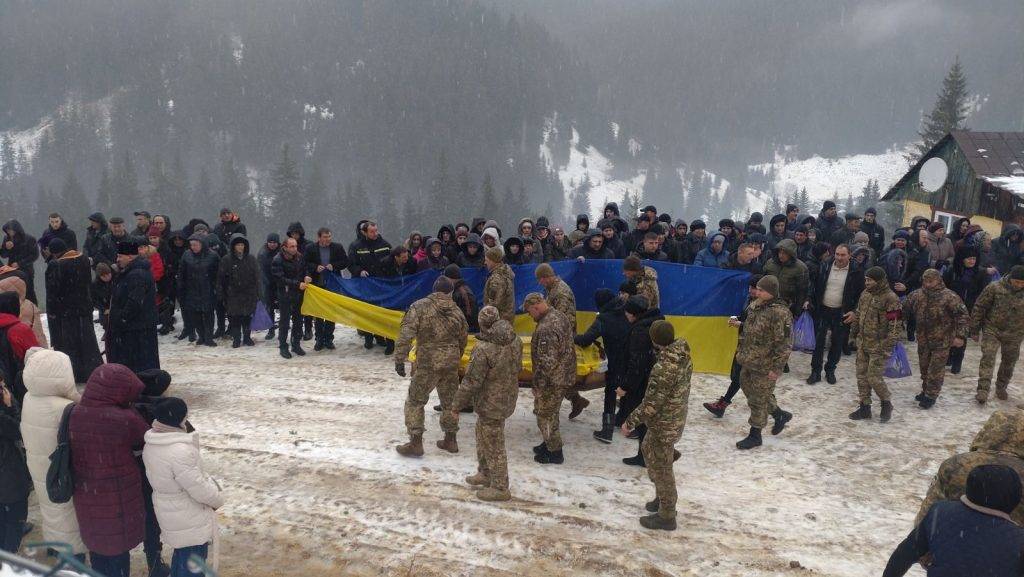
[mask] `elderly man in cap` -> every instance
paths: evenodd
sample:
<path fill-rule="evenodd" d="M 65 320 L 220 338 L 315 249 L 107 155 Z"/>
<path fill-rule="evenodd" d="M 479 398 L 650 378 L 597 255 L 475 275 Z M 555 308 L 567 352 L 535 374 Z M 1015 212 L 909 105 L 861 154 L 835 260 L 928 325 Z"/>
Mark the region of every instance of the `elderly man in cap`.
<path fill-rule="evenodd" d="M 117 243 L 117 263 L 120 273 L 115 280 L 111 298 L 107 353 L 107 362 L 121 364 L 136 372 L 160 368 L 157 334 L 156 288 L 147 258 L 139 258 L 139 243 L 132 238 Z"/>
<path fill-rule="evenodd" d="M 151 223 L 152 217 L 148 211 L 142 210 L 134 212 L 136 223 L 136 227 L 132 233 L 132 236 L 142 238 L 146 238 Z"/>
<path fill-rule="evenodd" d="M 436 388 L 442 405 L 441 426 L 446 436 L 436 443 L 438 448 L 453 453 L 458 453 L 457 435 L 459 419 L 453 411 L 460 361 L 468 340 L 468 324 L 463 313 L 452 299 L 454 284 L 448 277 L 441 276 L 434 282 L 432 294 L 413 303 L 403 317 L 395 351 L 395 370 L 402 378 L 406 375 L 405 364 L 415 339 L 417 346 L 416 357 L 404 409 L 405 423 L 411 441 L 395 448 L 401 456 L 418 457 L 423 455 L 424 409 L 432 390 Z"/>
<path fill-rule="evenodd" d="M 536 462 L 544 464 L 561 464 L 564 460 L 562 442 L 559 430 L 559 413 L 562 400 L 575 382 L 576 368 L 576 355 L 571 321 L 562 313 L 551 306 L 540 293 L 530 293 L 524 301 L 524 309 L 538 325 L 531 339 L 531 356 L 533 376 L 534 411 L 544 442 L 534 448 Z"/>

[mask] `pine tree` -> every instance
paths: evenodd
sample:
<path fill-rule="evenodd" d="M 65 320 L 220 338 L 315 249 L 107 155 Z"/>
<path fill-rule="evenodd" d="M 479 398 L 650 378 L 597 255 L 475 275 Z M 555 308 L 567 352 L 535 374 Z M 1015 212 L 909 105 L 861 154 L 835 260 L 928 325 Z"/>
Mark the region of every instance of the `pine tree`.
<path fill-rule="evenodd" d="M 391 176 L 390 170 L 386 170 L 383 177 L 379 190 L 380 208 L 378 215 L 378 223 L 381 234 L 389 234 L 393 236 L 397 234 L 401 234 L 401 225 L 395 198 L 394 188 Z"/>
<path fill-rule="evenodd" d="M 190 193 L 188 185 L 188 176 L 180 150 L 176 150 L 172 166 L 167 175 L 169 179 L 170 183 L 172 198 L 175 199 L 173 206 L 193 206 L 194 200 Z"/>
<path fill-rule="evenodd" d="M 114 193 L 111 205 L 111 210 L 124 211 L 138 211 L 141 200 L 141 194 L 139 190 L 138 176 L 133 158 L 130 153 L 126 151 L 122 162 L 115 171 L 114 182 Z"/>
<path fill-rule="evenodd" d="M 326 215 L 317 212 L 317 207 L 324 207 L 328 205 L 328 188 L 325 175 L 320 162 L 313 160 L 306 185 L 301 196 L 303 200 L 299 205 L 299 219 L 313 220 L 317 228 L 322 224 L 326 224 Z"/>
<path fill-rule="evenodd" d="M 177 202 L 173 197 L 173 190 L 172 184 L 162 160 L 158 154 L 151 167 L 150 172 L 150 189 L 148 195 L 147 204 L 152 210 L 161 208 Z"/>
<path fill-rule="evenodd" d="M 428 197 L 429 201 L 424 208 L 425 225 L 429 225 L 431 230 L 435 229 L 433 225 L 439 225 L 445 219 L 450 218 L 452 209 L 451 196 L 451 184 L 448 172 L 448 163 L 446 155 L 443 151 L 439 156 L 437 169 L 432 179 Z"/>
<path fill-rule="evenodd" d="M 239 214 L 247 214 L 251 209 L 250 198 L 246 179 L 237 167 L 233 158 L 229 158 L 222 163 L 220 194 L 220 199 L 223 206 Z"/>
<path fill-rule="evenodd" d="M 589 216 L 591 212 L 591 198 L 590 193 L 592 188 L 592 184 L 590 179 L 589 172 L 585 172 L 579 184 L 575 189 L 572 195 L 572 201 L 571 210 L 574 215 L 585 214 Z"/>
<path fill-rule="evenodd" d="M 807 213 L 810 209 L 810 201 L 809 194 L 806 188 L 807 187 L 803 187 L 798 194 L 796 203 L 799 207 L 802 213 Z"/>
<path fill-rule="evenodd" d="M 494 189 L 492 177 L 489 170 L 485 175 L 481 190 L 482 205 L 481 214 L 484 219 L 496 219 L 500 217 L 500 206 Z M 406 224 L 407 228 L 411 228 L 408 223 L 410 221 L 406 220 Z"/>
<path fill-rule="evenodd" d="M 112 208 L 112 199 L 115 193 L 114 188 L 114 182 L 107 167 L 103 167 L 100 181 L 97 193 L 96 209 L 108 215 Z"/>
<path fill-rule="evenodd" d="M 32 164 L 25 149 L 19 146 L 17 153 L 17 167 L 18 175 L 22 177 L 29 176 L 32 172 Z"/>
<path fill-rule="evenodd" d="M 852 191 L 848 193 L 844 205 L 844 211 L 847 213 L 852 213 L 855 209 L 855 205 Z"/>
<path fill-rule="evenodd" d="M 303 192 L 300 182 L 300 175 L 297 162 L 292 158 L 289 145 L 285 143 L 282 147 L 281 155 L 272 172 L 272 186 L 270 200 L 274 217 L 280 220 L 298 219 L 301 213 L 297 209 L 303 205 L 302 196 Z"/>
<path fill-rule="evenodd" d="M 511 203 L 511 209 L 519 214 L 510 215 L 516 223 L 523 218 L 533 218 L 532 209 L 528 193 L 524 185 L 520 185 Z"/>
<path fill-rule="evenodd" d="M 933 110 L 922 120 L 922 127 L 918 134 L 921 138 L 921 142 L 915 145 L 916 150 L 908 156 L 908 160 L 916 162 L 947 134 L 954 130 L 966 129 L 964 123 L 969 113 L 968 102 L 967 80 L 958 56 L 944 79 Z"/>
<path fill-rule="evenodd" d="M 423 233 L 419 228 L 420 216 L 416 202 L 412 196 L 406 198 L 403 210 L 403 217 L 404 229 L 403 231 L 404 235 L 409 235 L 415 230 Z M 399 239 L 401 242 L 403 239 Z"/>
<path fill-rule="evenodd" d="M 0 142 L 0 180 L 8 182 L 12 182 L 17 178 L 18 174 L 17 158 L 13 140 L 9 134 L 5 134 Z"/>
<path fill-rule="evenodd" d="M 70 170 L 67 174 L 60 193 L 59 205 L 65 220 L 69 225 L 85 220 L 87 210 L 89 205 L 83 188 L 76 176 L 74 170 Z"/>
<path fill-rule="evenodd" d="M 474 194 L 470 174 L 467 168 L 463 167 L 456 186 L 454 190 L 453 203 L 456 212 L 461 213 L 467 224 L 476 212 L 478 204 L 476 196 Z"/>
<path fill-rule="evenodd" d="M 214 207 L 212 199 L 213 187 L 211 182 L 210 171 L 208 167 L 203 166 L 200 170 L 196 183 L 191 193 L 192 198 L 196 200 L 196 205 L 193 209 L 198 214 L 208 214 L 218 210 Z"/>

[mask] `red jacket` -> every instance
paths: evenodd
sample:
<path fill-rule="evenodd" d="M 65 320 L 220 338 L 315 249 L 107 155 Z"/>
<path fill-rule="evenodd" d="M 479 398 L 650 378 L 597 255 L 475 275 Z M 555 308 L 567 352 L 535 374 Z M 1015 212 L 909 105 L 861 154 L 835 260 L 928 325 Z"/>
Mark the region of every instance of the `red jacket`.
<path fill-rule="evenodd" d="M 149 257 L 153 279 L 154 283 L 158 285 L 165 275 L 165 266 L 162 258 L 158 252 L 153 252 Z M 160 305 L 163 301 L 163 297 L 159 291 L 157 291 L 155 299 L 157 305 Z"/>
<path fill-rule="evenodd" d="M 133 454 L 133 449 L 143 446 L 144 433 L 151 427 L 131 405 L 142 393 L 144 386 L 131 370 L 120 364 L 104 364 L 97 368 L 89 378 L 80 403 L 73 410 L 69 425 L 73 475 L 75 483 L 74 505 L 83 541 L 90 551 L 109 556 L 121 554 L 134 548 L 143 541 L 145 515 L 140 468 Z"/>
<path fill-rule="evenodd" d="M 15 355 L 19 360 L 23 360 L 25 354 L 29 348 L 39 346 L 38 340 L 30 327 L 20 321 L 19 317 L 6 313 L 0 313 L 0 329 L 7 329 L 7 338 Z"/>

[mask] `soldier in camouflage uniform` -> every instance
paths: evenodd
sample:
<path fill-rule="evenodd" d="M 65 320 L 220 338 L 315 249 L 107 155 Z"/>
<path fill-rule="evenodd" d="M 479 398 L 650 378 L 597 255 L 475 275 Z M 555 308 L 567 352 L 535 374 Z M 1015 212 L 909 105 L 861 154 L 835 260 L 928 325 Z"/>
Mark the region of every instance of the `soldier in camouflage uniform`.
<path fill-rule="evenodd" d="M 547 301 L 551 307 L 561 312 L 570 320 L 574 337 L 577 332 L 576 306 L 574 294 L 569 286 L 556 275 L 552 267 L 545 262 L 536 266 L 535 275 L 539 284 L 545 288 Z M 568 417 L 570 420 L 576 418 L 591 403 L 575 390 L 569 390 L 565 398 L 571 402 L 571 410 Z"/>
<path fill-rule="evenodd" d="M 667 321 L 659 320 L 652 325 L 649 332 L 657 354 L 657 360 L 652 370 L 646 392 L 642 402 L 629 416 L 623 425 L 623 432 L 627 434 L 641 424 L 647 425 L 647 431 L 641 446 L 649 476 L 655 486 L 656 498 L 646 504 L 646 509 L 653 514 L 640 519 L 640 524 L 647 529 L 675 530 L 676 526 L 676 511 L 677 493 L 673 467 L 675 444 L 679 441 L 686 422 L 692 370 L 692 362 L 688 343 L 682 338 L 676 340 L 673 326 Z"/>
<path fill-rule="evenodd" d="M 423 456 L 422 438 L 424 431 L 424 407 L 432 390 L 436 388 L 442 405 L 441 426 L 446 436 L 436 444 L 439 448 L 453 453 L 458 452 L 457 438 L 458 418 L 453 418 L 451 412 L 458 383 L 458 371 L 462 354 L 467 343 L 468 324 L 462 311 L 452 300 L 453 284 L 447 277 L 441 276 L 434 282 L 432 294 L 413 303 L 403 317 L 395 351 L 395 370 L 401 376 L 405 377 L 405 363 L 415 338 L 417 345 L 417 353 L 404 410 L 410 442 L 395 448 L 402 456 Z"/>
<path fill-rule="evenodd" d="M 996 380 L 996 395 L 1001 401 L 1008 398 L 1007 390 L 1024 338 L 1024 266 L 1018 265 L 1013 267 L 1008 275 L 998 282 L 989 284 L 976 300 L 970 321 L 969 333 L 975 341 L 981 340 L 982 357 L 980 362 L 977 400 L 983 404 L 988 398 L 997 353 L 1001 352 L 1001 360 Z"/>
<path fill-rule="evenodd" d="M 514 332 L 510 323 L 500 318 L 498 311 L 494 306 L 485 306 L 478 315 L 480 331 L 463 379 L 456 394 L 452 414 L 457 420 L 459 411 L 464 407 L 473 406 L 477 415 L 476 430 L 478 469 L 476 474 L 466 478 L 466 482 L 480 489 L 476 496 L 485 501 L 506 501 L 510 499 L 508 472 L 504 433 L 505 420 L 514 413 L 518 392 L 518 376 L 522 366 L 522 341 Z"/>
<path fill-rule="evenodd" d="M 981 465 L 994 464 L 1007 466 L 1017 471 L 1024 480 L 1024 412 L 1018 410 L 994 412 L 973 440 L 969 452 L 957 454 L 943 461 L 927 492 L 914 524 L 917 526 L 935 503 L 944 500 L 957 500 L 965 494 L 967 477 L 971 470 Z M 1011 512 L 1011 519 L 1018 524 L 1024 524 L 1024 502 Z"/>
<path fill-rule="evenodd" d="M 514 274 L 509 265 L 503 262 L 504 254 L 503 250 L 496 246 L 488 249 L 485 254 L 485 265 L 490 273 L 484 287 L 483 300 L 485 306 L 489 305 L 497 308 L 502 318 L 514 326 L 515 312 Z"/>
<path fill-rule="evenodd" d="M 737 443 L 737 448 L 744 450 L 762 446 L 761 430 L 766 426 L 769 413 L 775 419 L 771 434 L 778 435 L 793 415 L 778 407 L 774 393 L 777 380 L 781 375 L 792 350 L 792 315 L 786 302 L 778 298 L 779 284 L 775 276 L 765 275 L 757 284 L 757 297 L 748 307 L 736 355 L 736 362 L 740 364 L 740 385 L 747 399 L 751 414 L 749 419 L 750 429 L 748 436 Z"/>
<path fill-rule="evenodd" d="M 865 272 L 865 288 L 860 297 L 856 311 L 847 314 L 843 321 L 851 323 L 851 336 L 858 336 L 858 346 L 856 359 L 858 392 L 860 401 L 859 408 L 848 416 L 854 420 L 871 419 L 871 395 L 873 390 L 880 398 L 882 405 L 880 420 L 885 423 L 891 418 L 892 410 L 891 395 L 884 380 L 884 369 L 901 332 L 901 303 L 889 286 L 885 271 L 880 267 L 872 267 Z"/>
<path fill-rule="evenodd" d="M 945 287 L 941 273 L 934 269 L 927 269 L 922 276 L 922 287 L 912 292 L 903 304 L 903 310 L 917 318 L 918 327 L 916 332 L 920 371 L 922 380 L 922 392 L 917 398 L 923 408 L 931 408 L 941 392 L 951 345 L 959 347 L 965 344 L 969 315 L 966 307 L 959 295 Z"/>
<path fill-rule="evenodd" d="M 544 464 L 561 464 L 563 460 L 562 440 L 559 431 L 559 413 L 563 396 L 575 383 L 576 357 L 573 334 L 569 319 L 559 311 L 551 307 L 540 293 L 531 293 L 525 299 L 524 308 L 538 324 L 531 340 L 531 356 L 533 375 L 534 411 L 544 442 L 534 448 L 536 462 Z"/>
<path fill-rule="evenodd" d="M 650 308 L 659 308 L 660 302 L 660 294 L 657 282 L 657 273 L 653 268 L 647 267 L 642 265 L 642 261 L 636 255 L 631 255 L 623 260 L 623 272 L 629 282 L 635 285 L 637 290 L 636 294 L 643 296 L 646 298 Z"/>

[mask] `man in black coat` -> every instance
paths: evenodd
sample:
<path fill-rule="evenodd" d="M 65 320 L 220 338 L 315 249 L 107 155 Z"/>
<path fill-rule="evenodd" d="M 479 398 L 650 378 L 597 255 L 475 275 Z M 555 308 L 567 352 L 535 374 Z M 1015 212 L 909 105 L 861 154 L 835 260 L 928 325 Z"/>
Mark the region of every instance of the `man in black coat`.
<path fill-rule="evenodd" d="M 627 347 L 627 365 L 622 387 L 617 392 L 621 397 L 615 426 L 620 427 L 636 407 L 640 405 L 646 393 L 649 377 L 656 360 L 653 345 L 650 336 L 650 329 L 656 320 L 665 320 L 658 307 L 649 307 L 647 299 L 639 295 L 629 297 L 624 306 L 626 317 L 630 324 L 630 329 Z M 638 444 L 638 451 L 636 456 L 622 459 L 626 465 L 645 466 L 645 461 Z M 641 426 L 636 429 L 637 435 L 641 445 L 646 432 L 646 427 Z"/>
<path fill-rule="evenodd" d="M 630 331 L 630 324 L 625 315 L 625 300 L 608 289 L 599 289 L 593 296 L 599 311 L 597 317 L 585 333 L 574 338 L 576 345 L 582 347 L 591 346 L 600 336 L 608 364 L 605 380 L 604 406 L 602 416 L 602 429 L 593 432 L 595 439 L 605 443 L 611 443 L 615 425 L 616 392 L 620 387 L 625 391 L 624 381 L 628 360 L 628 346 Z"/>
<path fill-rule="evenodd" d="M 73 230 L 70 229 L 59 213 L 54 212 L 49 215 L 48 227 L 44 230 L 38 241 L 40 252 L 47 263 L 53 256 L 48 249 L 50 241 L 60 238 L 68 249 L 77 251 L 78 247 L 77 237 Z"/>
<path fill-rule="evenodd" d="M 291 351 L 300 356 L 306 355 L 301 347 L 302 333 L 302 320 L 301 309 L 304 291 L 308 283 L 312 280 L 306 273 L 306 263 L 303 255 L 299 253 L 297 239 L 290 237 L 285 240 L 280 252 L 272 262 L 272 273 L 278 293 L 278 301 L 280 308 L 279 347 L 281 356 L 287 359 L 293 358 L 288 348 L 289 332 L 291 332 Z"/>
<path fill-rule="evenodd" d="M 240 217 L 227 207 L 221 209 L 219 214 L 220 222 L 214 227 L 213 232 L 224 246 L 228 246 L 236 234 L 247 235 L 247 230 L 245 225 L 240 221 Z"/>
<path fill-rule="evenodd" d="M 259 284 L 260 272 L 255 256 L 250 254 L 248 241 L 242 233 L 235 233 L 230 242 L 230 253 L 220 260 L 216 285 L 218 300 L 224 304 L 225 312 L 229 320 L 229 332 L 232 338 L 232 348 L 238 348 L 243 344 L 248 347 L 256 345 L 251 338 L 251 321 L 259 296 Z"/>
<path fill-rule="evenodd" d="M 220 257 L 208 247 L 201 234 L 195 232 L 189 239 L 189 250 L 184 253 L 179 264 L 177 279 L 177 292 L 183 315 L 188 315 L 190 322 L 186 324 L 197 333 L 197 345 L 213 347 L 217 346 L 213 336 L 214 313 L 217 300 L 215 288 Z"/>
<path fill-rule="evenodd" d="M 833 233 L 828 242 L 834 247 L 844 244 L 852 245 L 855 234 L 860 231 L 861 221 L 861 216 L 848 211 L 845 215 L 845 226 Z"/>
<path fill-rule="evenodd" d="M 114 263 L 116 259 L 116 246 L 111 240 L 107 222 L 105 216 L 99 211 L 88 216 L 89 226 L 86 232 L 86 239 L 83 245 L 83 254 L 90 259 L 90 263 L 93 268 L 98 264 L 102 262 L 109 265 Z"/>
<path fill-rule="evenodd" d="M 877 211 L 874 207 L 870 207 L 865 210 L 863 221 L 861 221 L 860 230 L 868 235 L 869 239 L 868 246 L 874 250 L 875 255 L 881 255 L 885 247 L 886 236 L 885 235 L 885 230 L 877 221 Z"/>
<path fill-rule="evenodd" d="M 260 290 L 262 300 L 272 323 L 265 340 L 274 340 L 276 331 L 275 312 L 277 308 L 277 291 L 271 269 L 272 262 L 280 250 L 280 235 L 276 233 L 269 233 L 263 246 L 259 252 L 257 259 L 260 269 L 261 286 Z"/>
<path fill-rule="evenodd" d="M 348 253 L 350 257 L 349 270 L 353 277 L 384 276 L 384 262 L 391 250 L 391 245 L 379 235 L 377 224 L 369 220 L 362 220 L 357 225 L 357 239 L 350 244 Z M 357 331 L 364 339 L 364 347 L 371 350 L 375 343 L 385 346 L 385 353 L 390 354 L 394 346 L 387 340 L 382 337 L 376 337 L 370 333 L 362 331 Z"/>
<path fill-rule="evenodd" d="M 832 333 L 827 358 L 824 364 L 826 379 L 829 384 L 836 384 L 835 369 L 847 343 L 851 313 L 856 310 L 864 285 L 864 271 L 852 260 L 849 247 L 843 243 L 835 248 L 833 257 L 822 264 L 814 285 L 811 289 L 810 305 L 815 321 L 815 335 L 816 341 L 811 363 L 812 372 L 807 381 L 808 385 L 820 382 L 827 334 Z"/>
<path fill-rule="evenodd" d="M 111 299 L 107 351 L 107 362 L 123 364 L 135 372 L 160 368 L 157 333 L 156 287 L 151 273 L 149 260 L 138 256 L 139 243 L 132 238 L 117 244 L 117 262 L 120 273 L 115 281 Z"/>
<path fill-rule="evenodd" d="M 71 361 L 76 383 L 85 383 L 92 371 L 103 362 L 96 339 L 92 317 L 93 303 L 90 295 L 92 271 L 87 258 L 76 250 L 70 248 L 59 238 L 53 238 L 48 247 L 51 257 L 45 272 L 47 318 L 51 347 L 68 355 Z"/>
<path fill-rule="evenodd" d="M 26 290 L 26 298 L 35 304 L 39 304 L 34 289 L 34 263 L 39 257 L 39 251 L 35 238 L 25 233 L 24 229 L 18 220 L 10 220 L 1 228 L 6 236 L 0 250 L 0 256 L 7 259 L 6 265 L 0 268 L 0 275 L 12 269 L 20 270 L 25 274 Z"/>
<path fill-rule="evenodd" d="M 317 242 L 309 245 L 305 251 L 304 257 L 306 265 L 306 273 L 313 281 L 314 286 L 325 288 L 328 275 L 333 272 L 339 272 L 349 267 L 349 258 L 344 248 L 340 243 L 332 242 L 332 233 L 329 228 L 323 227 L 317 231 Z M 315 317 L 314 321 L 315 339 L 314 350 L 319 351 L 323 349 L 334 350 L 335 346 L 333 342 L 334 337 L 335 323 Z"/>

